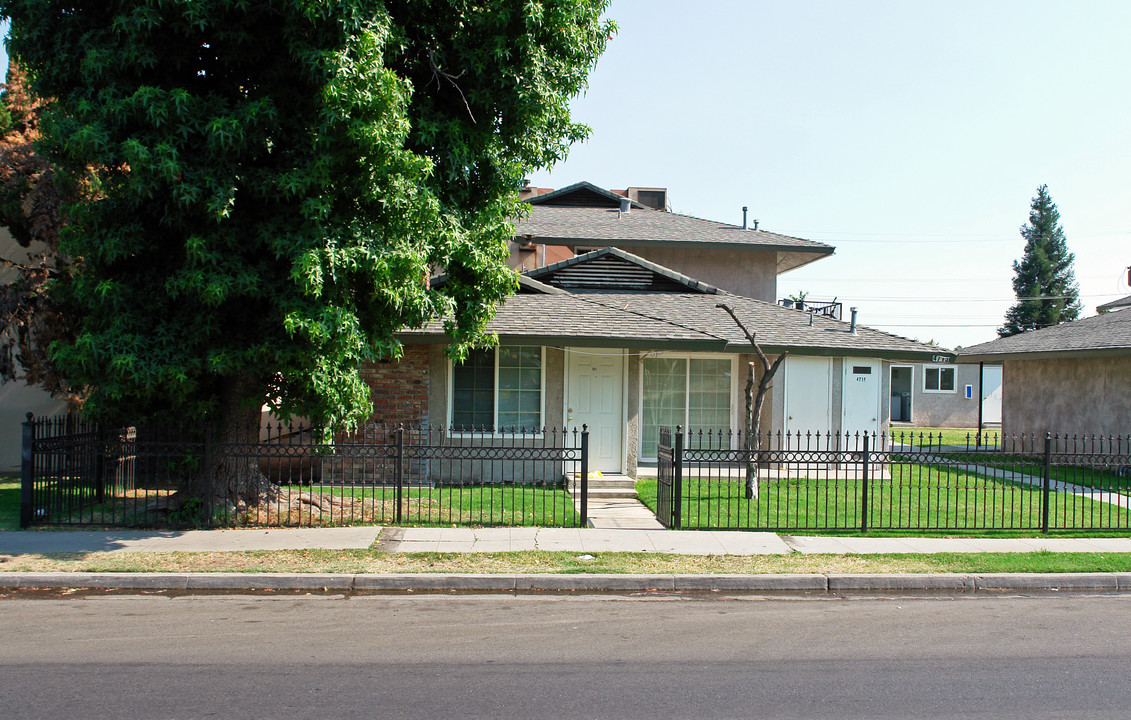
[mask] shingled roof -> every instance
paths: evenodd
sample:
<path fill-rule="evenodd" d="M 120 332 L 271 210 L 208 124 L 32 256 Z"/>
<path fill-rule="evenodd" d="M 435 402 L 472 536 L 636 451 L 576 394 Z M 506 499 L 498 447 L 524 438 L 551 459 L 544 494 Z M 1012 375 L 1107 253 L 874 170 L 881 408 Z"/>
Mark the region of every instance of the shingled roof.
<path fill-rule="evenodd" d="M 672 246 L 741 248 L 786 253 L 785 263 L 779 263 L 779 273 L 799 267 L 834 252 L 835 248 L 827 244 L 761 230 L 745 229 L 740 226 L 649 208 L 630 200 L 631 210 L 621 213 L 619 206 L 620 196 L 584 181 L 547 194 L 530 198 L 531 212 L 528 218 L 515 221 L 515 236 L 521 240 L 551 245 L 616 245 L 620 247 Z"/>
<path fill-rule="evenodd" d="M 1116 356 L 1131 355 L 1131 310 L 1124 310 L 1099 315 L 1000 339 L 962 349 L 959 358 L 964 361 L 992 361 L 1010 358 Z"/>
<path fill-rule="evenodd" d="M 1101 313 L 1124 308 L 1131 308 L 1131 295 L 1117 300 L 1097 306 L 1097 311 Z"/>
<path fill-rule="evenodd" d="M 620 250 L 597 251 L 556 264 L 558 269 L 596 263 L 611 257 L 655 270 L 685 281 L 685 290 L 637 289 L 629 278 L 624 288 L 557 288 L 554 294 L 536 292 L 534 282 L 546 288 L 546 276 L 555 273 L 554 265 L 524 274 L 532 282 L 529 291 L 512 296 L 501 306 L 488 328 L 505 342 L 538 345 L 570 345 L 665 350 L 688 350 L 739 353 L 753 350 L 746 338 L 720 304 L 728 304 L 766 352 L 776 354 L 786 350 L 799 355 L 848 356 L 856 355 L 909 360 L 929 360 L 947 352 L 939 348 L 858 325 L 853 333 L 849 323 L 721 291 Z M 405 341 L 446 342 L 441 323 L 437 321 L 423 329 L 402 333 Z"/>

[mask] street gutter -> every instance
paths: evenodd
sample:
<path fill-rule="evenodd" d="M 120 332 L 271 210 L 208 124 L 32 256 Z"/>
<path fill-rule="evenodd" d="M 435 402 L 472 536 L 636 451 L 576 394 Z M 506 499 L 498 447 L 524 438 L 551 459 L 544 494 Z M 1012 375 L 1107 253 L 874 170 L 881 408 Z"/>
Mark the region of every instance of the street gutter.
<path fill-rule="evenodd" d="M 347 595 L 426 592 L 498 593 L 695 593 L 824 595 L 905 593 L 956 594 L 1025 592 L 1131 592 L 1131 573 L 853 574 L 708 575 L 704 574 L 473 574 L 415 573 L 385 574 L 205 573 L 54 573 L 14 572 L 0 574 L 0 598 L 56 591 L 152 592 L 173 594 L 296 593 Z"/>

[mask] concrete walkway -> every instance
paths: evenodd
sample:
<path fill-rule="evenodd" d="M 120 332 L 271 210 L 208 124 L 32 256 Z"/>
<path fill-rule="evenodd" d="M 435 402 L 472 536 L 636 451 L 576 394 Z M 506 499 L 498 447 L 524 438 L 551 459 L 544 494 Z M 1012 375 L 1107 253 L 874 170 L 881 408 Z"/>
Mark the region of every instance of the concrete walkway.
<path fill-rule="evenodd" d="M 406 528 L 352 527 L 348 528 L 173 531 L 0 531 L 0 555 L 59 553 L 138 552 L 211 552 L 300 549 L 375 549 L 391 552 L 494 552 L 535 550 L 581 552 L 645 552 L 699 555 L 840 554 L 975 552 L 1131 552 L 1131 537 L 1107 538 L 943 538 L 794 536 L 766 532 L 567 528 Z"/>

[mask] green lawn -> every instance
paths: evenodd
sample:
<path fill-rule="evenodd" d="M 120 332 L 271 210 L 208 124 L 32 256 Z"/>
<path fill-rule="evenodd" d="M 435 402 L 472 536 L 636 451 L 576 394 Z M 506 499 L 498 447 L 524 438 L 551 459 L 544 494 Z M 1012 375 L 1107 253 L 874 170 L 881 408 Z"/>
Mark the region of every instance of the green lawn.
<path fill-rule="evenodd" d="M 549 526 L 576 527 L 580 521 L 573 499 L 561 487 L 512 484 L 486 484 L 465 486 L 405 487 L 402 496 L 400 525 Z M 390 524 L 396 521 L 397 502 L 395 489 L 391 487 L 353 486 L 313 486 L 313 493 L 324 501 L 321 510 L 301 501 L 289 518 L 282 515 L 277 506 L 275 518 L 270 518 L 271 504 L 265 516 L 237 519 L 242 522 L 250 520 L 250 524 L 273 524 L 280 520 L 287 520 L 282 524 Z M 284 499 L 311 492 L 312 487 L 284 487 Z"/>
<path fill-rule="evenodd" d="M 1067 483 L 1085 488 L 1089 488 L 1123 494 L 1131 494 L 1131 476 L 1120 475 L 1116 466 L 1063 465 L 1054 464 L 1050 465 L 1050 478 L 1054 481 Z M 1041 479 L 1044 471 L 1043 461 L 1034 462 L 1032 455 L 1021 456 L 1003 453 L 961 453 L 945 455 L 950 460 L 974 463 L 990 469 L 989 477 L 999 476 L 1004 473 L 1020 473 Z"/>
<path fill-rule="evenodd" d="M 891 478 L 870 480 L 867 518 L 869 530 L 877 528 L 914 532 L 1039 530 L 1041 526 L 1042 498 L 1041 488 L 943 466 L 906 464 L 890 466 Z M 759 481 L 759 497 L 746 501 L 741 480 L 685 480 L 681 523 L 684 528 L 754 528 L 770 530 L 860 532 L 864 518 L 861 480 L 849 479 L 795 479 Z M 1077 529 L 1115 529 L 1131 527 L 1131 511 L 1109 504 L 1063 493 L 1050 494 L 1050 528 Z M 642 501 L 655 511 L 656 505 L 656 479 L 641 479 L 636 485 Z"/>
<path fill-rule="evenodd" d="M 954 445 L 975 447 L 977 441 L 976 436 L 979 431 L 975 428 L 929 428 L 889 427 L 889 436 L 893 442 L 901 442 L 918 447 L 920 444 L 924 446 Z M 1000 439 L 1000 429 L 983 429 L 982 434 L 982 444 L 995 445 Z"/>
<path fill-rule="evenodd" d="M 494 484 L 490 485 L 426 487 L 405 487 L 401 501 L 401 525 L 536 526 L 577 526 L 580 520 L 571 497 L 560 487 Z M 214 511 L 213 524 L 221 526 L 326 526 L 392 524 L 396 522 L 397 499 L 394 488 L 367 486 L 283 486 L 274 500 L 233 515 L 222 508 Z M 140 489 L 136 491 L 121 492 L 98 503 L 70 498 L 73 503 L 69 516 L 53 509 L 48 522 L 93 526 L 117 526 L 202 525 L 202 517 L 191 508 L 171 513 L 153 510 L 153 504 L 172 491 Z M 18 525 L 19 481 L 0 486 L 0 521 L 5 521 L 10 504 L 11 529 Z M 47 497 L 50 487 L 39 489 Z"/>
<path fill-rule="evenodd" d="M 13 475 L 0 475 L 0 531 L 19 529 L 20 485 L 20 477 Z"/>

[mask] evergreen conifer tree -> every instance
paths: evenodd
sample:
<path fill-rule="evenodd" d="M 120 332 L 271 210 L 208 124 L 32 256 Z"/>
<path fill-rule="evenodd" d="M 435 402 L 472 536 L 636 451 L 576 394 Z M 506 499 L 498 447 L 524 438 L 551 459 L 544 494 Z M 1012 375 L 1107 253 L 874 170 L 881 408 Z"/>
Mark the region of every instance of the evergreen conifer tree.
<path fill-rule="evenodd" d="M 1048 191 L 1047 184 L 1038 188 L 1038 195 L 1032 199 L 1029 220 L 1020 230 L 1026 241 L 1023 257 L 1013 264 L 1014 273 L 1013 286 L 1017 301 L 1007 312 L 1004 324 L 997 332 L 1001 338 L 1074 320 L 1078 317 L 1081 309 L 1073 268 L 1074 255 L 1068 251 L 1066 238 L 1059 222 L 1059 212 Z"/>

